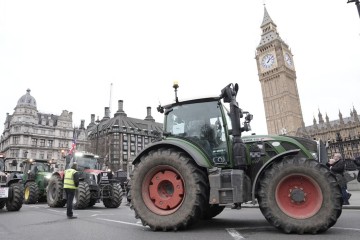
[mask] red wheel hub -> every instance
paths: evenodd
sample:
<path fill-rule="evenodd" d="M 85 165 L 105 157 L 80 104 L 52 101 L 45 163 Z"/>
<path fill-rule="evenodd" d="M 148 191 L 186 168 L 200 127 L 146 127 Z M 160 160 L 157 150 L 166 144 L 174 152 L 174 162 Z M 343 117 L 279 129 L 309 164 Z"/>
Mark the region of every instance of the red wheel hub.
<path fill-rule="evenodd" d="M 161 215 L 165 215 L 170 214 L 175 211 L 179 207 L 183 200 L 185 196 L 184 192 L 184 183 L 182 178 L 176 170 L 171 168 L 167 166 L 160 166 L 148 173 L 143 184 L 143 198 L 146 206 L 155 213 Z"/>
<path fill-rule="evenodd" d="M 280 181 L 276 189 L 275 197 L 278 205 L 281 210 L 287 215 L 296 219 L 305 219 L 310 217 L 316 214 L 320 209 L 323 201 L 323 197 L 322 192 L 319 186 L 315 180 L 311 177 L 300 174 L 294 174 L 285 177 Z"/>

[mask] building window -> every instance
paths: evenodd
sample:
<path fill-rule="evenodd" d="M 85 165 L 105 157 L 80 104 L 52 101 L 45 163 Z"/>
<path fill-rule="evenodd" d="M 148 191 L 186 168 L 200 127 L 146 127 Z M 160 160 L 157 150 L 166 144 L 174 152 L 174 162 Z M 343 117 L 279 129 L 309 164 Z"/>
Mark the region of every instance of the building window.
<path fill-rule="evenodd" d="M 40 152 L 39 158 L 41 159 L 45 159 L 44 156 L 45 155 L 44 152 Z"/>
<path fill-rule="evenodd" d="M 28 136 L 24 136 L 23 141 L 26 146 L 28 143 L 28 138 L 29 140 Z"/>
<path fill-rule="evenodd" d="M 131 145 L 130 150 L 131 152 L 135 152 L 135 145 Z"/>
<path fill-rule="evenodd" d="M 127 134 L 123 134 L 123 141 L 126 142 L 128 141 L 128 135 Z"/>
<path fill-rule="evenodd" d="M 144 138 L 144 143 L 145 145 L 149 143 L 149 138 L 147 137 Z"/>
<path fill-rule="evenodd" d="M 134 135 L 131 135 L 131 141 L 132 143 L 135 142 L 135 138 L 136 139 Z"/>
<path fill-rule="evenodd" d="M 19 156 L 19 149 L 12 149 L 10 152 L 10 156 L 14 158 L 20 157 Z"/>
<path fill-rule="evenodd" d="M 13 139 L 13 143 L 17 145 L 19 144 L 19 138 L 20 140 L 19 136 L 14 136 Z"/>
<path fill-rule="evenodd" d="M 128 156 L 127 152 L 123 152 L 123 160 L 126 161 L 128 160 Z"/>
<path fill-rule="evenodd" d="M 47 155 L 47 159 L 50 160 L 52 159 L 52 152 L 48 152 Z"/>
<path fill-rule="evenodd" d="M 33 138 L 32 139 L 32 146 L 37 146 L 37 139 Z"/>
<path fill-rule="evenodd" d="M 50 147 L 50 149 L 53 145 L 53 140 L 48 140 L 48 147 Z"/>
<path fill-rule="evenodd" d="M 20 127 L 19 126 L 15 126 L 14 128 L 14 132 L 20 132 Z"/>
<path fill-rule="evenodd" d="M 40 139 L 40 147 L 45 147 L 45 139 Z"/>

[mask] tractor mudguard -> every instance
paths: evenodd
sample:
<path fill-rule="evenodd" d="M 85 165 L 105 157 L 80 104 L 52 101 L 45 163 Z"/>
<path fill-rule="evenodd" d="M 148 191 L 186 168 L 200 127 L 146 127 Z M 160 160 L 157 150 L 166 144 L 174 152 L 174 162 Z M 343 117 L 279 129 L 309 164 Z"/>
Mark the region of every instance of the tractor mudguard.
<path fill-rule="evenodd" d="M 290 150 L 277 155 L 267 161 L 260 169 L 256 175 L 256 176 L 253 182 L 252 189 L 252 203 L 255 204 L 255 192 L 258 179 L 261 174 L 270 166 L 274 163 L 279 161 L 283 159 L 284 157 L 293 155 L 297 155 L 300 151 L 300 149 L 292 149 L 294 150 Z"/>
<path fill-rule="evenodd" d="M 191 157 L 199 166 L 207 168 L 211 168 L 212 166 L 209 159 L 208 158 L 205 153 L 204 153 L 198 148 L 194 145 L 186 141 L 179 139 L 174 140 L 172 139 L 167 139 L 157 142 L 155 142 L 144 149 L 139 153 L 133 161 L 133 165 L 135 165 L 140 162 L 141 157 L 149 152 L 154 149 L 158 149 L 163 147 L 165 148 L 169 148 L 174 147 L 182 150 L 190 155 Z"/>

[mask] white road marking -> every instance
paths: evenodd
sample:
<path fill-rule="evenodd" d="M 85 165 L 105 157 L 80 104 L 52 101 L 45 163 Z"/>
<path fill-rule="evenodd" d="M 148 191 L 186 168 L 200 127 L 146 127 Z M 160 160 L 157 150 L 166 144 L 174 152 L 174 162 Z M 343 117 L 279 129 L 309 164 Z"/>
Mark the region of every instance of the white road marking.
<path fill-rule="evenodd" d="M 102 214 L 98 213 L 100 214 L 94 214 L 90 216 L 93 217 L 101 215 L 115 215 L 113 214 Z"/>
<path fill-rule="evenodd" d="M 348 230 L 355 231 L 360 231 L 360 229 L 358 228 L 348 228 L 336 227 L 332 227 L 332 229 Z"/>
<path fill-rule="evenodd" d="M 226 231 L 230 234 L 233 239 L 237 240 L 244 239 L 244 238 L 239 232 L 232 228 L 226 228 Z"/>
<path fill-rule="evenodd" d="M 101 218 L 96 218 L 99 220 L 107 221 L 112 222 L 124 224 L 128 225 L 137 226 L 142 226 L 142 225 L 135 223 L 133 223 L 121 221 L 114 220 Z"/>
<path fill-rule="evenodd" d="M 46 210 L 51 211 L 59 213 L 64 213 L 65 211 L 54 210 L 52 209 L 48 209 Z"/>

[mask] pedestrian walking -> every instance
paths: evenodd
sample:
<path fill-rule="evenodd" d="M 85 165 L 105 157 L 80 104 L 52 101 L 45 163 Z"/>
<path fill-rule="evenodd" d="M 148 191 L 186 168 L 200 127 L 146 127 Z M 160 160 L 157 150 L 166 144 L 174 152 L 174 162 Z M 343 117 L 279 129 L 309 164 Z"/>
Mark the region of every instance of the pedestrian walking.
<path fill-rule="evenodd" d="M 70 219 L 74 219 L 78 217 L 74 216 L 73 215 L 73 201 L 75 194 L 75 192 L 79 184 L 79 174 L 77 171 L 77 163 L 74 162 L 71 167 L 70 169 L 65 170 L 64 183 L 64 189 L 66 194 L 67 206 L 67 218 Z"/>
<path fill-rule="evenodd" d="M 329 161 L 329 164 L 331 172 L 332 172 L 336 175 L 339 185 L 340 185 L 343 199 L 343 205 L 350 205 L 349 200 L 349 199 L 351 195 L 347 190 L 347 181 L 344 175 L 345 171 L 345 161 L 340 153 L 335 153 L 332 160 L 331 158 Z"/>

